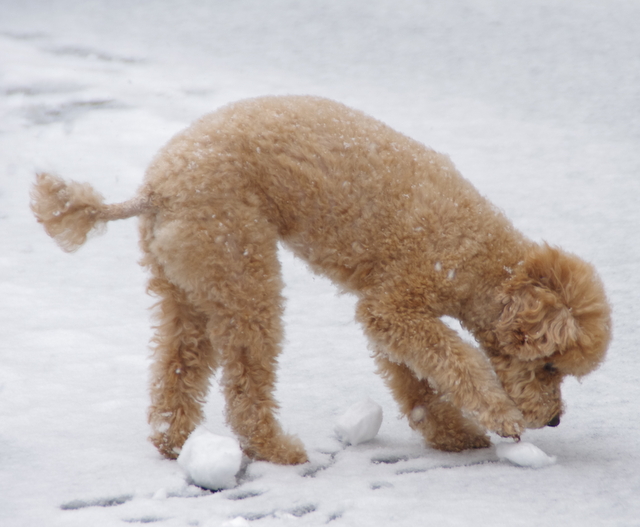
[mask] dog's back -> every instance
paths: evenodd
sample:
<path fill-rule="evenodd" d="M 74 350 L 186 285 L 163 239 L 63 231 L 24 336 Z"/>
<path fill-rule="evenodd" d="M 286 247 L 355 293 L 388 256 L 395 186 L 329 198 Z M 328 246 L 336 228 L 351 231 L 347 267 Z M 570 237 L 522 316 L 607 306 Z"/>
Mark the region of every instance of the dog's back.
<path fill-rule="evenodd" d="M 392 262 L 404 262 L 415 272 L 416 267 L 454 269 L 471 265 L 474 258 L 510 249 L 498 268 L 514 264 L 519 256 L 520 236 L 502 214 L 479 194 L 458 172 L 449 158 L 393 130 L 379 121 L 336 102 L 316 97 L 289 96 L 253 99 L 229 105 L 201 119 L 190 128 L 176 136 L 158 156 L 148 171 L 146 182 L 151 191 L 175 208 L 198 207 L 205 203 L 256 202 L 261 215 L 277 226 L 281 239 L 315 269 L 351 290 L 358 290 L 374 282 L 377 269 Z M 400 274 L 410 270 L 397 269 Z"/>

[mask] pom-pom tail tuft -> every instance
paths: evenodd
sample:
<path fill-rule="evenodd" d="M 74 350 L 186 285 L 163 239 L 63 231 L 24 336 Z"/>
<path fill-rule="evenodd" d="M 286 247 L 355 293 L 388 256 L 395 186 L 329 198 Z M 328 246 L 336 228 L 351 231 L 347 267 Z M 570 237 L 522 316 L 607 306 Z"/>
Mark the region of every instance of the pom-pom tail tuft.
<path fill-rule="evenodd" d="M 39 173 L 31 192 L 31 209 L 39 222 L 43 224 L 45 230 L 58 244 L 65 251 L 72 252 L 78 249 L 86 240 L 91 231 L 98 232 L 104 231 L 105 223 L 101 213 L 105 207 L 103 203 L 104 198 L 89 185 L 75 182 L 66 182 L 60 178 L 46 173 Z"/>

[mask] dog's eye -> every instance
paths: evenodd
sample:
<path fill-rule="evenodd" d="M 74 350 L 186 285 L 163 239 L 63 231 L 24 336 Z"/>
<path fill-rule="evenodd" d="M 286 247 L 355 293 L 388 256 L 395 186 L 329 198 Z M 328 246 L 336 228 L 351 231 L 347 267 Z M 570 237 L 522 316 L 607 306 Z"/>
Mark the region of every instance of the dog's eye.
<path fill-rule="evenodd" d="M 553 363 L 549 362 L 545 364 L 543 368 L 545 372 L 552 374 L 554 374 L 558 372 L 558 370 L 554 365 Z"/>

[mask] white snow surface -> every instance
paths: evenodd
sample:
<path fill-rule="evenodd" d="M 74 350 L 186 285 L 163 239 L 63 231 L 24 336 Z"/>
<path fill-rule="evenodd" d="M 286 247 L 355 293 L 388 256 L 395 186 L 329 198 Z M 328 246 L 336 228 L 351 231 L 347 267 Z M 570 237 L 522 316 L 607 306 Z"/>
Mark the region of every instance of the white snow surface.
<path fill-rule="evenodd" d="M 243 454 L 239 444 L 235 438 L 213 434 L 205 429 L 198 428 L 192 432 L 185 442 L 177 459 L 178 464 L 182 467 L 188 477 L 188 481 L 192 482 L 197 486 L 212 490 L 220 490 L 233 487 L 237 484 L 236 477 L 241 467 Z"/>
<path fill-rule="evenodd" d="M 557 460 L 557 456 L 549 456 L 539 448 L 533 444 L 528 442 L 520 441 L 521 442 L 507 443 L 503 442 L 496 445 L 496 453 L 499 459 L 508 461 L 518 466 L 534 468 L 540 468 L 555 464 Z"/>
<path fill-rule="evenodd" d="M 383 408 L 369 397 L 349 407 L 345 413 L 339 417 L 334 428 L 339 439 L 347 445 L 357 445 L 371 440 L 375 438 L 379 431 L 383 420 Z"/>
<path fill-rule="evenodd" d="M 640 357 L 638 353 L 640 306 L 640 94 L 640 3 L 628 0 L 393 0 L 325 0 L 321 2 L 228 0 L 3 0 L 0 5 L 0 526 L 120 526 L 146 522 L 159 526 L 284 525 L 388 526 L 561 525 L 566 527 L 638 525 L 640 514 Z M 340 100 L 451 156 L 459 169 L 529 237 L 560 245 L 594 263 L 600 272 L 614 307 L 614 339 L 604 366 L 581 381 L 566 379 L 562 389 L 567 409 L 559 427 L 527 431 L 523 438 L 559 460 L 542 470 L 525 470 L 498 460 L 495 448 L 452 454 L 428 449 L 403 418 L 375 369 L 361 332 L 353 320 L 354 301 L 283 251 L 282 260 L 286 291 L 286 340 L 280 362 L 277 395 L 283 429 L 302 438 L 312 461 L 292 468 L 254 461 L 242 469 L 234 488 L 210 493 L 190 484 L 176 462 L 163 459 L 147 440 L 149 341 L 152 333 L 145 273 L 138 265 L 136 220 L 111 223 L 107 232 L 71 255 L 61 252 L 28 211 L 28 195 L 36 170 L 49 170 L 71 179 L 90 182 L 112 203 L 132 197 L 153 154 L 175 133 L 204 113 L 245 96 L 307 92 Z M 385 420 L 375 440 L 347 448 L 334 437 L 333 424 L 349 404 L 367 395 L 384 407 Z M 203 425 L 215 435 L 228 436 L 218 384 L 213 380 Z"/>

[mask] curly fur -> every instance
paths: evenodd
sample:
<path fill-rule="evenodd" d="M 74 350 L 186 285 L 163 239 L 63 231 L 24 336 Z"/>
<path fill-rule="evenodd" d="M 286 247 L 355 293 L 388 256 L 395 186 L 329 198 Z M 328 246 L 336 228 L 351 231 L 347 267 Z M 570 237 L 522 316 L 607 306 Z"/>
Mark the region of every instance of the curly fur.
<path fill-rule="evenodd" d="M 143 264 L 152 272 L 148 290 L 159 297 L 149 418 L 156 447 L 167 457 L 175 457 L 187 436 L 199 422 L 211 372 L 221 367 L 227 419 L 250 457 L 281 463 L 302 463 L 308 458 L 299 440 L 282 432 L 275 416 L 278 406 L 273 397 L 276 365 L 282 337 L 282 283 L 276 243 L 281 241 L 316 270 L 359 298 L 356 316 L 369 338 L 378 368 L 410 424 L 435 448 L 452 451 L 489 446 L 486 430 L 517 438 L 526 427 L 557 426 L 562 410 L 560 383 L 566 375 L 584 376 L 603 361 L 610 337 L 610 311 L 602 284 L 591 265 L 556 248 L 530 242 L 464 179 L 446 157 L 343 105 L 315 97 L 268 97 L 235 103 L 203 118 L 172 139 L 151 163 L 138 196 L 123 204 L 108 205 L 89 187 L 40 174 L 32 196 L 34 213 L 63 248 L 71 251 L 82 243 L 91 229 L 111 219 L 139 215 Z M 471 346 L 440 320 L 445 315 L 457 318 L 475 337 L 479 346 Z"/>
<path fill-rule="evenodd" d="M 43 173 L 37 175 L 36 183 L 31 193 L 32 203 L 31 208 L 39 222 L 43 224 L 47 234 L 53 238 L 63 250 L 70 252 L 74 251 L 86 241 L 88 234 L 91 230 L 100 230 L 106 223 L 98 221 L 98 210 L 102 207 L 104 198 L 89 185 L 75 182 L 66 183 L 61 178 Z"/>
<path fill-rule="evenodd" d="M 120 204 L 104 205 L 104 198 L 87 183 L 67 182 L 56 176 L 45 173 L 38 173 L 31 194 L 31 209 L 38 221 L 42 223 L 48 235 L 55 239 L 59 246 L 67 252 L 73 252 L 83 245 L 92 231 L 97 234 L 104 232 L 108 221 L 128 218 L 142 213 L 149 205 L 147 197 L 141 196 Z"/>

